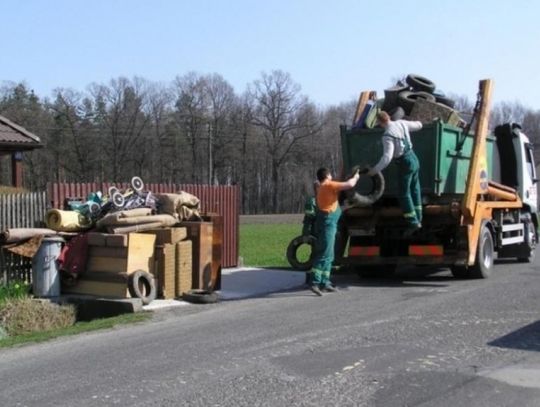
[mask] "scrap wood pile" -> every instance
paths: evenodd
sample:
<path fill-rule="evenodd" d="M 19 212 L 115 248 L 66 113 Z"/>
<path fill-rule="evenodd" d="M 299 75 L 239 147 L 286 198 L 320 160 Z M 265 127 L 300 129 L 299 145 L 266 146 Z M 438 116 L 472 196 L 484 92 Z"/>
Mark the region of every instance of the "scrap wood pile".
<path fill-rule="evenodd" d="M 446 96 L 444 92 L 436 88 L 435 83 L 425 77 L 410 73 L 404 80 L 400 80 L 393 86 L 384 91 L 384 98 L 377 98 L 375 91 L 365 95 L 367 100 L 359 102 L 358 110 L 352 127 L 365 128 L 373 128 L 377 126 L 377 113 L 382 110 L 387 112 L 393 120 L 403 119 L 420 121 L 424 123 L 431 122 L 436 119 L 455 126 L 463 126 L 464 122 L 455 108 L 455 101 Z"/>
<path fill-rule="evenodd" d="M 45 216 L 46 228 L 24 229 L 8 229 L 0 233 L 0 244 L 6 249 L 23 256 L 33 258 L 38 251 L 44 238 L 52 236 L 62 236 L 66 239 L 57 262 L 62 280 L 62 293 L 85 294 L 120 298 L 137 297 L 148 303 L 155 298 L 177 298 L 190 291 L 192 287 L 192 237 L 187 234 L 191 223 L 203 223 L 198 198 L 183 191 L 173 194 L 154 194 L 145 190 L 141 178 L 133 177 L 130 188 L 122 191 L 112 187 L 105 196 L 100 191 L 89 194 L 86 201 L 74 201 L 69 203 L 70 210 L 50 209 Z"/>

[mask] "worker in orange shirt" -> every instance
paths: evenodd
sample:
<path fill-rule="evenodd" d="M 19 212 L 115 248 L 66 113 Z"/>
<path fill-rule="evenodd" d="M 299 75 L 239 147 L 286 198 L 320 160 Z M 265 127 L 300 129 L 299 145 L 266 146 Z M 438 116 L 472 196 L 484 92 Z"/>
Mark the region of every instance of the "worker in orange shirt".
<path fill-rule="evenodd" d="M 322 296 L 322 291 L 335 292 L 336 288 L 331 285 L 330 276 L 332 265 L 334 258 L 334 247 L 337 224 L 341 214 L 341 210 L 338 204 L 338 195 L 340 191 L 346 190 L 354 188 L 359 178 L 359 174 L 357 170 L 352 177 L 344 182 L 333 181 L 330 171 L 326 168 L 320 168 L 317 172 L 317 178 L 320 184 L 318 189 L 316 198 L 317 208 L 316 222 L 317 238 L 315 250 L 315 255 L 313 260 L 311 284 L 310 288 L 317 296 Z"/>

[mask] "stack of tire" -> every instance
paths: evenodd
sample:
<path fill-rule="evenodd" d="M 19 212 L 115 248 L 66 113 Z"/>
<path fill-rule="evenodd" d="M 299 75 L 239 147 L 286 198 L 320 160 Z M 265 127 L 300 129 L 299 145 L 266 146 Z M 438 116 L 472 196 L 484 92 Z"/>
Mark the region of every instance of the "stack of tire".
<path fill-rule="evenodd" d="M 423 99 L 432 102 L 444 105 L 453 109 L 455 105 L 455 101 L 445 96 L 443 92 L 437 90 L 434 82 L 422 76 L 414 74 L 410 74 L 405 78 L 405 82 L 400 81 L 394 86 L 385 90 L 385 96 L 382 110 L 386 111 L 390 115 L 392 120 L 398 120 L 408 117 L 411 113 L 415 103 L 419 99 Z"/>

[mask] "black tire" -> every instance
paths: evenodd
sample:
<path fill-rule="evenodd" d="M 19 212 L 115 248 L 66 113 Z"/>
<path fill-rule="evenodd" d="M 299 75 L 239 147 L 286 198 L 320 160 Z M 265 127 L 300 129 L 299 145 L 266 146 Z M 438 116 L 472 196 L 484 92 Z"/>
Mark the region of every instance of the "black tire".
<path fill-rule="evenodd" d="M 381 172 L 379 172 L 372 176 L 371 177 L 372 184 L 372 188 L 368 195 L 363 195 L 357 192 L 354 188 L 349 190 L 345 191 L 346 200 L 349 206 L 360 207 L 364 207 L 373 205 L 383 195 L 385 188 L 385 181 L 384 177 Z M 367 172 L 370 168 L 364 168 L 360 169 L 360 174 Z M 356 167 L 353 167 L 353 173 Z"/>
<path fill-rule="evenodd" d="M 455 105 L 455 101 L 454 100 L 444 96 L 436 96 L 436 102 L 451 108 L 454 109 Z"/>
<path fill-rule="evenodd" d="M 217 293 L 205 290 L 199 289 L 192 289 L 182 294 L 182 299 L 187 302 L 198 304 L 210 304 L 218 302 L 219 298 Z"/>
<path fill-rule="evenodd" d="M 398 98 L 398 94 L 403 91 L 410 90 L 409 86 L 403 85 L 396 85 L 390 88 L 389 88 L 384 91 L 385 95 L 383 105 L 381 109 L 389 113 L 389 111 L 395 109 L 397 106 Z"/>
<path fill-rule="evenodd" d="M 436 102 L 435 96 L 429 93 L 425 92 L 421 92 L 403 91 L 398 96 L 398 105 L 404 109 L 406 115 L 410 115 L 417 99 L 424 99 L 431 102 Z"/>
<path fill-rule="evenodd" d="M 400 120 L 404 118 L 405 116 L 405 111 L 402 107 L 398 106 L 396 107 L 388 112 L 388 113 L 390 116 L 392 121 Z"/>
<path fill-rule="evenodd" d="M 315 245 L 316 239 L 315 237 L 310 235 L 306 236 L 301 235 L 295 238 L 290 242 L 287 248 L 287 259 L 292 268 L 298 270 L 303 271 L 307 271 L 311 269 L 313 262 L 314 249 Z M 308 244 L 311 248 L 311 253 L 309 259 L 304 262 L 299 261 L 297 257 L 297 253 L 299 248 L 304 244 Z"/>
<path fill-rule="evenodd" d="M 431 93 L 435 90 L 436 87 L 434 82 L 422 76 L 414 74 L 409 74 L 406 78 L 407 84 L 413 88 L 413 90 L 426 92 Z"/>
<path fill-rule="evenodd" d="M 132 298 L 140 298 L 145 306 L 156 299 L 157 294 L 157 290 L 154 278 L 150 273 L 140 270 L 138 270 L 133 273 L 129 275 L 128 286 L 129 292 Z"/>
<path fill-rule="evenodd" d="M 492 273 L 494 262 L 494 244 L 491 232 L 487 226 L 487 222 L 485 220 L 481 227 L 476 256 L 475 263 L 470 269 L 470 274 L 471 278 L 488 278 Z"/>

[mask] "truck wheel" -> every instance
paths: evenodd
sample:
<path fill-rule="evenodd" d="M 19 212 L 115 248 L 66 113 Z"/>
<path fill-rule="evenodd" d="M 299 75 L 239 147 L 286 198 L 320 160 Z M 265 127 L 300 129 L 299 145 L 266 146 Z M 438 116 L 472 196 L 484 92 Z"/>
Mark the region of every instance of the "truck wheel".
<path fill-rule="evenodd" d="M 313 263 L 314 245 L 315 247 L 316 238 L 313 236 L 298 236 L 291 241 L 288 246 L 287 251 L 287 259 L 292 268 L 298 270 L 303 271 L 307 271 L 311 269 Z M 310 246 L 311 251 L 308 259 L 304 261 L 298 259 L 298 251 L 300 247 L 306 244 Z"/>
<path fill-rule="evenodd" d="M 491 233 L 485 221 L 481 227 L 475 263 L 470 270 L 470 276 L 473 278 L 487 278 L 491 275 L 494 263 L 494 245 Z"/>

